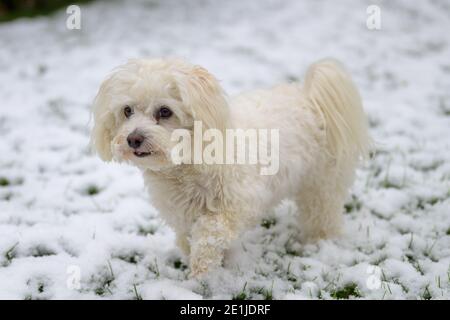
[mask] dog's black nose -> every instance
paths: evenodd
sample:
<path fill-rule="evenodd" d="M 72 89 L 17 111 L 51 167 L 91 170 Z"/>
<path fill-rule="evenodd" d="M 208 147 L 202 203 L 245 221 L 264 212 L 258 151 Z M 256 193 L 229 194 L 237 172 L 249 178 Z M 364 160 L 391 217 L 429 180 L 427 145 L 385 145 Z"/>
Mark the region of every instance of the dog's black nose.
<path fill-rule="evenodd" d="M 140 147 L 142 143 L 145 139 L 145 137 L 141 134 L 134 131 L 135 132 L 130 133 L 127 138 L 128 145 L 132 148 L 136 149 Z"/>

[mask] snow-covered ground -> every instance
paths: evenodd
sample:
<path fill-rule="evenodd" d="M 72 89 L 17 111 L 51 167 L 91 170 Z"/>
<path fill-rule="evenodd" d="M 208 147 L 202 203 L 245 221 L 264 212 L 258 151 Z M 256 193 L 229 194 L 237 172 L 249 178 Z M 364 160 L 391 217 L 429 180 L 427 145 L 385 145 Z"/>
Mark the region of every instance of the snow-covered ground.
<path fill-rule="evenodd" d="M 49 17 L 19 20 L 0 25 L 0 298 L 27 299 L 105 298 L 124 299 L 232 298 L 261 299 L 357 298 L 370 299 L 450 299 L 450 4 L 446 1 L 210 1 L 149 1 L 99 1 L 82 7 L 82 30 L 66 30 L 66 13 L 61 11 Z M 89 152 L 90 105 L 102 78 L 115 66 L 133 57 L 154 57 L 180 56 L 206 67 L 219 78 L 228 93 L 300 79 L 308 64 L 320 58 L 330 56 L 342 60 L 352 73 L 361 91 L 370 120 L 371 132 L 377 143 L 377 153 L 360 171 L 345 213 L 346 233 L 342 238 L 308 245 L 296 242 L 295 206 L 287 200 L 258 226 L 244 235 L 230 250 L 223 268 L 200 281 L 187 279 L 186 259 L 174 245 L 174 234 L 160 219 L 147 200 L 141 176 L 135 168 L 102 162 Z M 368 30 L 366 9 L 372 3 L 381 7 L 381 30 Z M 80 288 L 76 286 L 78 273 L 81 277 Z"/>

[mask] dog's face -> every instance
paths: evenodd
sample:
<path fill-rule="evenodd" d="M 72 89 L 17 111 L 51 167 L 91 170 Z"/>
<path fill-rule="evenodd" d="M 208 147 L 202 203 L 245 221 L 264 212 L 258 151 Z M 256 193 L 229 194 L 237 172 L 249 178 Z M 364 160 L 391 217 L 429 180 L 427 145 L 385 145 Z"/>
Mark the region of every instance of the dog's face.
<path fill-rule="evenodd" d="M 202 122 L 205 129 L 214 128 L 221 130 L 225 129 L 228 117 L 228 108 L 222 91 L 216 80 L 204 69 L 179 60 L 133 60 L 120 67 L 107 79 L 102 84 L 94 103 L 94 126 L 91 139 L 94 147 L 102 159 L 106 161 L 112 160 L 129 162 L 144 169 L 157 170 L 169 167 L 174 165 L 171 159 L 171 151 L 177 142 L 171 140 L 172 132 L 176 129 L 186 129 L 192 132 L 195 119 Z"/>

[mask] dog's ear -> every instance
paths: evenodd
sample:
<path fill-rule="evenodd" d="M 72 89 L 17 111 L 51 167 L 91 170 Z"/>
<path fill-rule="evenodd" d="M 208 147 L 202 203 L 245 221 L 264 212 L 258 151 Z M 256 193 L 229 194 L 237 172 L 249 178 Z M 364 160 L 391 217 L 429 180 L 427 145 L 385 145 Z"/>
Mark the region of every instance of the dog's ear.
<path fill-rule="evenodd" d="M 111 82 L 111 78 L 107 78 L 102 84 L 94 101 L 93 110 L 94 126 L 92 130 L 90 144 L 93 150 L 97 152 L 101 159 L 105 161 L 112 161 L 111 141 L 113 140 L 112 131 L 115 125 L 115 118 L 109 108 L 110 104 L 109 83 Z"/>
<path fill-rule="evenodd" d="M 208 129 L 217 129 L 223 132 L 227 127 L 229 119 L 229 110 L 225 95 L 217 80 L 205 69 L 199 66 L 193 66 L 183 73 L 183 77 L 178 77 L 177 84 L 180 97 L 182 101 L 191 111 L 194 119 L 202 121 L 203 128 Z"/>

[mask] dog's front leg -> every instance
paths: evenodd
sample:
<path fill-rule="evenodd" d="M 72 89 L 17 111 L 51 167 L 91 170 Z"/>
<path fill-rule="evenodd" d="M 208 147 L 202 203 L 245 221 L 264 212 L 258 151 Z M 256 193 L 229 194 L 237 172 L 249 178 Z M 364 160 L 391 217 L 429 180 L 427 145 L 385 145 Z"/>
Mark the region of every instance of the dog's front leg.
<path fill-rule="evenodd" d="M 230 218 L 230 217 L 225 214 L 215 213 L 209 213 L 199 217 L 193 225 L 191 233 L 191 249 L 190 260 L 191 276 L 195 277 L 220 266 L 222 263 L 224 252 L 228 247 L 230 243 L 236 236 L 236 231 Z"/>

